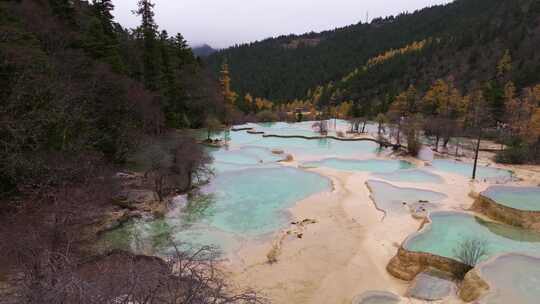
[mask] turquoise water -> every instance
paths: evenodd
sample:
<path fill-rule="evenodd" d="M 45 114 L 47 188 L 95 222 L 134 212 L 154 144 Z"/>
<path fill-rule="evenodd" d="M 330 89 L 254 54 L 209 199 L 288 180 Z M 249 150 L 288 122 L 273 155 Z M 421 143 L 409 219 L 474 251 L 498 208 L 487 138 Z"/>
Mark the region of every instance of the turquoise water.
<path fill-rule="evenodd" d="M 291 153 L 295 156 L 305 157 L 314 156 L 327 158 L 336 157 L 348 158 L 355 157 L 363 157 L 375 155 L 379 151 L 379 147 L 377 143 L 366 141 L 360 141 L 348 142 L 329 139 L 324 139 L 310 140 L 294 138 L 278 138 L 268 137 L 257 143 L 257 146 L 265 147 L 271 149 L 282 149 L 287 153 Z"/>
<path fill-rule="evenodd" d="M 215 194 L 216 202 L 209 211 L 216 215 L 205 219 L 211 225 L 221 230 L 235 233 L 259 235 L 271 232 L 280 228 L 286 220 L 286 216 L 282 211 L 298 201 L 312 194 L 331 189 L 331 184 L 329 180 L 319 175 L 292 168 L 276 168 L 270 169 L 246 170 L 217 176 L 209 188 L 204 191 Z"/>
<path fill-rule="evenodd" d="M 287 136 L 306 136 L 308 137 L 321 136 L 312 126 L 317 121 L 305 121 L 298 123 L 287 123 L 283 122 L 267 123 L 260 123 L 256 124 L 252 123 L 247 124 L 237 127 L 241 128 L 246 127 L 252 128 L 257 131 L 264 132 L 268 134 Z M 337 131 L 346 131 L 350 130 L 350 124 L 348 121 L 339 119 L 335 120 L 327 120 L 328 124 L 328 135 L 335 136 L 337 135 Z M 374 133 L 378 130 L 375 124 L 367 123 L 365 130 L 368 133 Z"/>
<path fill-rule="evenodd" d="M 373 199 L 378 208 L 387 212 L 387 214 L 404 214 L 410 212 L 407 206 L 413 206 L 421 201 L 426 203 L 426 208 L 436 208 L 436 205 L 441 201 L 448 197 L 444 194 L 431 191 L 413 188 L 405 188 L 397 187 L 388 183 L 374 180 L 369 180 L 367 184 L 370 190 Z"/>
<path fill-rule="evenodd" d="M 405 161 L 393 160 L 351 160 L 331 158 L 329 159 L 325 159 L 321 161 L 309 162 L 304 163 L 303 166 L 314 167 L 323 167 L 335 169 L 343 171 L 352 171 L 377 172 L 381 173 L 386 172 L 391 172 L 402 169 L 408 169 L 414 166 L 410 163 Z"/>
<path fill-rule="evenodd" d="M 486 264 L 481 266 L 480 273 L 483 278 L 489 282 L 490 288 L 489 293 L 482 297 L 479 302 L 485 304 L 505 304 L 509 303 L 532 304 L 538 303 L 540 298 L 540 260 L 536 258 L 520 255 L 513 254 L 501 256 Z"/>
<path fill-rule="evenodd" d="M 533 211 L 540 211 L 540 187 L 520 187 L 498 186 L 492 186 L 480 194 L 489 198 L 502 205 L 520 210 Z"/>
<path fill-rule="evenodd" d="M 287 209 L 296 202 L 310 195 L 331 189 L 330 180 L 313 173 L 281 166 L 277 163 L 285 156 L 272 154 L 272 149 L 279 149 L 294 155 L 295 159 L 306 160 L 325 159 L 318 162 L 307 162 L 306 165 L 324 166 L 342 170 L 372 172 L 374 177 L 390 181 L 423 182 L 443 182 L 439 177 L 427 170 L 412 169 L 411 163 L 395 160 L 379 160 L 375 159 L 381 151 L 376 143 L 365 141 L 346 142 L 329 139 L 308 140 L 295 138 L 266 138 L 261 135 L 249 134 L 245 131 L 227 132 L 212 135 L 211 137 L 228 140 L 228 146 L 220 149 L 207 148 L 214 160 L 213 167 L 215 176 L 210 183 L 202 188 L 200 194 L 190 199 L 188 205 L 179 212 L 172 212 L 162 219 L 153 220 L 145 219 L 134 221 L 109 236 L 116 242 L 145 250 L 155 249 L 160 252 L 170 251 L 170 241 L 183 242 L 196 246 L 205 245 L 217 245 L 225 251 L 230 251 L 246 240 L 269 234 L 283 227 L 288 221 Z M 439 202 L 447 197 L 443 194 L 419 189 L 401 188 L 379 181 L 369 181 L 375 203 L 380 208 L 391 214 L 408 213 L 410 208 L 431 210 L 436 209 Z M 313 122 L 304 122 L 297 124 L 282 123 L 264 124 L 248 124 L 244 126 L 273 134 L 318 135 L 311 128 Z M 465 175 L 470 168 L 465 164 L 441 160 L 436 160 L 433 170 L 448 171 Z M 509 177 L 509 172 L 492 168 L 480 168 L 479 176 Z M 348 123 L 342 120 L 337 120 L 338 129 L 348 129 Z M 204 131 L 198 131 L 199 138 L 206 138 Z M 494 234 L 505 234 L 491 226 Z M 368 124 L 368 131 L 377 127 Z M 351 158 L 372 159 L 358 161 Z"/>
<path fill-rule="evenodd" d="M 216 149 L 212 148 L 208 149 L 210 155 L 213 159 L 212 167 L 215 173 L 219 174 L 224 172 L 249 169 L 254 168 L 273 168 L 277 167 L 277 162 L 283 160 L 284 156 L 273 154 L 269 149 L 253 146 L 243 146 L 245 147 L 228 150 L 226 149 Z"/>
<path fill-rule="evenodd" d="M 499 254 L 513 252 L 534 255 L 540 255 L 540 234 L 510 226 L 482 220 L 469 214 L 453 212 L 433 212 L 430 216 L 432 223 L 424 228 L 422 231 L 412 236 L 404 243 L 404 247 L 408 250 L 412 251 L 429 253 L 445 257 L 456 259 L 456 251 L 463 240 L 477 239 L 486 242 L 488 254 L 481 259 L 484 260 Z"/>
<path fill-rule="evenodd" d="M 437 159 L 432 162 L 433 168 L 439 171 L 447 172 L 464 176 L 470 178 L 472 177 L 473 168 L 473 164 L 471 163 L 460 162 L 451 160 L 441 159 Z M 512 172 L 506 170 L 495 168 L 483 166 L 477 166 L 477 179 L 481 180 L 498 181 L 507 181 L 512 179 Z"/>
<path fill-rule="evenodd" d="M 171 249 L 169 240 L 173 240 L 178 243 L 187 243 L 195 247 L 203 245 L 215 245 L 226 251 L 236 248 L 240 241 L 246 238 L 258 237 L 278 230 L 286 225 L 289 219 L 286 210 L 296 202 L 313 194 L 331 189 L 331 182 L 322 176 L 292 168 L 279 168 L 247 169 L 218 174 L 210 184 L 202 189 L 202 194 L 190 200 L 187 206 L 183 212 L 169 216 L 163 219 L 146 221 L 142 220 L 134 222 L 115 232 L 108 238 L 120 247 L 128 245 L 132 250 L 152 249 L 165 254 Z"/>
<path fill-rule="evenodd" d="M 439 184 L 445 181 L 439 176 L 435 174 L 428 172 L 424 170 L 416 169 L 409 169 L 405 170 L 401 170 L 392 172 L 384 173 L 376 173 L 371 176 L 393 182 L 398 182 L 421 183 L 435 183 Z"/>

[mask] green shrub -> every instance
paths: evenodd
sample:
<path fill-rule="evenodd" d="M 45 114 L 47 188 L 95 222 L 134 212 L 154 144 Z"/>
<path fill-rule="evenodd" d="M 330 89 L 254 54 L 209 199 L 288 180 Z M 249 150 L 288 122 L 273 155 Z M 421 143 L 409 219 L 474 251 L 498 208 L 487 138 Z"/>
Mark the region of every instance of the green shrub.
<path fill-rule="evenodd" d="M 497 163 L 511 164 L 523 164 L 527 162 L 529 155 L 529 150 L 527 146 L 522 144 L 518 144 L 516 145 L 510 146 L 506 149 L 497 153 L 496 158 Z"/>

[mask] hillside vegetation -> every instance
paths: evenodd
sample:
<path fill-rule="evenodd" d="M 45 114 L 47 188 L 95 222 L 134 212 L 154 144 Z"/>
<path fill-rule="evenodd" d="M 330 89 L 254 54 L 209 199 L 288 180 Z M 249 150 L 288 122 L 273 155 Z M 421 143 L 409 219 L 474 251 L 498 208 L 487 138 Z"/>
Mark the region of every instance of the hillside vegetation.
<path fill-rule="evenodd" d="M 232 76 L 233 89 L 243 96 L 247 93 L 275 101 L 291 100 L 305 97 L 309 89 L 332 82 L 338 81 L 356 69 L 365 65 L 367 61 L 392 49 L 399 49 L 416 42 L 430 40 L 423 51 L 395 57 L 387 63 L 369 71 L 369 77 L 357 77 L 345 85 L 354 101 L 395 94 L 411 84 L 427 87 L 436 79 L 453 76 L 460 86 L 468 86 L 473 80 L 482 81 L 492 77 L 496 63 L 505 51 L 510 49 L 514 62 L 513 79 L 519 88 L 538 82 L 540 67 L 537 50 L 539 42 L 538 19 L 540 15 L 540 3 L 535 0 L 458 0 L 448 5 L 427 8 L 411 13 L 375 20 L 368 24 L 362 23 L 324 32 L 285 36 L 233 47 L 216 53 L 206 60 L 214 71 L 218 71 L 222 62 L 227 60 Z"/>

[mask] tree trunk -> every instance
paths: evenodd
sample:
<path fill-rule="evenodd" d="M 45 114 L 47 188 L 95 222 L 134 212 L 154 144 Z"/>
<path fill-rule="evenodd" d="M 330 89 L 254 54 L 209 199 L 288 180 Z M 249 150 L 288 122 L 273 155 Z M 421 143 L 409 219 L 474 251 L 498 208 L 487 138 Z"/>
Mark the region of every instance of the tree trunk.
<path fill-rule="evenodd" d="M 476 178 L 477 168 L 479 152 L 480 148 L 481 138 L 481 130 L 478 136 L 477 143 L 475 151 L 474 168 L 473 166 L 472 180 L 475 180 Z"/>
<path fill-rule="evenodd" d="M 447 148 L 448 146 L 448 144 L 450 140 L 450 138 L 445 138 L 443 144 L 443 148 Z"/>
<path fill-rule="evenodd" d="M 193 182 L 193 172 L 190 170 L 187 171 L 186 180 L 187 182 L 186 191 L 188 191 L 192 188 Z"/>

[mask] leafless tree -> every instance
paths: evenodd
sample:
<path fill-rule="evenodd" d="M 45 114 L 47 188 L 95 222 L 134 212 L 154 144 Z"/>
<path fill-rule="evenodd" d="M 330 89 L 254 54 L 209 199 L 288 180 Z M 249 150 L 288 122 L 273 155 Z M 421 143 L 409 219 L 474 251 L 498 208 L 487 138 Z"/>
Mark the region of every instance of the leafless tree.
<path fill-rule="evenodd" d="M 176 146 L 173 151 L 173 160 L 171 168 L 171 171 L 174 175 L 176 185 L 182 193 L 192 190 L 194 182 L 201 183 L 206 181 L 213 173 L 209 165 L 211 164 L 212 159 L 207 153 L 202 146 L 197 144 L 193 138 L 184 136 L 179 138 Z"/>
<path fill-rule="evenodd" d="M 188 136 L 180 136 L 173 132 L 162 137 L 157 141 L 150 141 L 143 150 L 141 162 L 145 163 L 146 169 L 145 176 L 152 186 L 160 201 L 164 200 L 166 196 L 176 192 L 188 192 L 192 190 L 196 183 L 203 183 L 211 177 L 213 172 L 209 166 L 212 160 L 206 151 L 203 146 L 199 145 L 196 140 Z"/>
<path fill-rule="evenodd" d="M 313 122 L 312 128 L 316 130 L 317 130 L 318 133 L 322 135 L 326 135 L 328 132 L 328 121 L 326 120 L 321 120 L 314 123 Z"/>
<path fill-rule="evenodd" d="M 479 261 L 488 254 L 488 246 L 487 241 L 473 238 L 469 238 L 471 239 L 466 239 L 460 242 L 457 248 L 454 253 L 458 260 L 467 265 L 471 267 L 476 266 Z"/>

